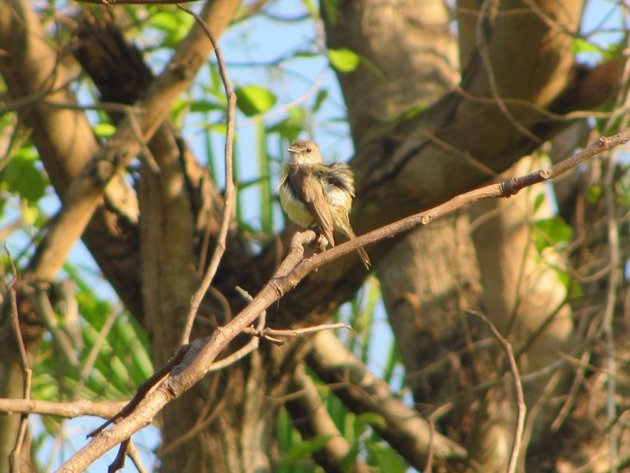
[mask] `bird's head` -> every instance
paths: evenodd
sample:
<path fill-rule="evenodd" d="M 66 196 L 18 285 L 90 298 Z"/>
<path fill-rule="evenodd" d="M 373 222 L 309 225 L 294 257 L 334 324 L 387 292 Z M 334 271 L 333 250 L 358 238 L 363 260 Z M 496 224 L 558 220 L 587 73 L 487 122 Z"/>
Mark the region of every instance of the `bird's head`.
<path fill-rule="evenodd" d="M 295 140 L 287 150 L 289 151 L 291 163 L 298 165 L 312 165 L 321 164 L 323 160 L 319 147 L 313 140 Z"/>

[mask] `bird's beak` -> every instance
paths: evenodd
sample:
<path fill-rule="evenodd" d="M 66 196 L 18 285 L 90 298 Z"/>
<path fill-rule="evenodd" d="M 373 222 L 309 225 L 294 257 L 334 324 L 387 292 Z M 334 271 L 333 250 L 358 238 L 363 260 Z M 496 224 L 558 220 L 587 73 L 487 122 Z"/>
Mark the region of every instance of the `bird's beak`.
<path fill-rule="evenodd" d="M 287 151 L 292 154 L 296 154 L 298 151 L 297 149 L 293 148 L 287 148 Z"/>

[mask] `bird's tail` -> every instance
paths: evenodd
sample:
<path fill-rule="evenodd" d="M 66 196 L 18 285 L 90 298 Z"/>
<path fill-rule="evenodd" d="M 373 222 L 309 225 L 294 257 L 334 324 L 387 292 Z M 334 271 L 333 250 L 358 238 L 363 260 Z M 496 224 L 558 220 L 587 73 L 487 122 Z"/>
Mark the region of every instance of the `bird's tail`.
<path fill-rule="evenodd" d="M 362 247 L 357 250 L 365 267 L 369 270 L 371 266 L 371 262 L 369 257 L 367 253 L 364 248 L 363 249 Z"/>
<path fill-rule="evenodd" d="M 371 267 L 371 261 L 367 253 L 363 247 L 359 247 L 357 251 L 365 267 L 369 270 Z M 350 222 L 344 222 L 342 221 L 340 226 L 343 233 L 345 233 L 348 238 L 353 239 L 357 238 L 349 223 Z"/>

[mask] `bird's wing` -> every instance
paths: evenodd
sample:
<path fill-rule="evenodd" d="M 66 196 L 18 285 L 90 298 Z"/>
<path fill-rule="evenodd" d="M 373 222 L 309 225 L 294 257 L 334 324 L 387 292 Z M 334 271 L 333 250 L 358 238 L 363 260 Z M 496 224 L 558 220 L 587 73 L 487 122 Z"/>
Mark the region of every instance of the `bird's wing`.
<path fill-rule="evenodd" d="M 322 174 L 323 178 L 327 179 L 329 185 L 339 188 L 350 195 L 353 199 L 355 196 L 354 177 L 351 169 L 346 163 L 334 162 L 327 166 L 330 171 Z"/>
<path fill-rule="evenodd" d="M 286 181 L 289 173 L 289 166 L 286 164 L 284 164 L 281 169 L 280 179 L 279 180 L 278 188 L 279 190 Z"/>
<path fill-rule="evenodd" d="M 334 223 L 333 218 L 324 191 L 321 180 L 311 173 L 299 173 L 299 178 L 304 181 L 298 186 L 302 191 L 302 195 L 303 201 L 314 217 L 331 246 L 335 245 L 333 233 Z"/>

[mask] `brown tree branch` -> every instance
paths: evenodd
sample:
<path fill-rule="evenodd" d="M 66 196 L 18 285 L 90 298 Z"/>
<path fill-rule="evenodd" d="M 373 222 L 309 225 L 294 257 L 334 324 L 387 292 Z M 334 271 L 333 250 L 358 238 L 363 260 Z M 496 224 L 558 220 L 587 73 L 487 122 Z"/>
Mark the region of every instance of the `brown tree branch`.
<path fill-rule="evenodd" d="M 255 330 L 251 328 L 244 329 L 244 332 L 272 342 L 277 345 L 281 345 L 285 342 L 277 337 L 291 337 L 293 338 L 326 330 L 332 330 L 342 328 L 352 330 L 351 326 L 345 323 L 332 323 L 330 324 L 323 324 L 297 329 L 274 329 L 266 327 L 261 330 Z"/>
<path fill-rule="evenodd" d="M 376 413 L 384 419 L 384 423 L 375 422 L 371 424 L 373 429 L 391 445 L 411 465 L 420 471 L 424 468 L 429 450 L 432 449 L 435 458 L 442 460 L 447 459 L 462 461 L 468 457 L 465 449 L 441 434 L 431 433 L 430 424 L 413 409 L 407 406 L 392 393 L 387 383 L 370 373 L 363 363 L 347 350 L 345 346 L 335 337 L 325 331 L 314 337 L 312 349 L 306 357 L 307 363 L 322 381 L 328 384 L 336 384 L 335 393 L 348 408 L 358 414 L 370 412 Z"/>
<path fill-rule="evenodd" d="M 124 410 L 124 416 L 110 429 L 105 432 L 100 429 L 90 442 L 64 463 L 59 470 L 65 472 L 83 472 L 87 467 L 108 450 L 131 436 L 135 432 L 149 424 L 153 418 L 166 404 L 179 397 L 205 376 L 213 361 L 228 344 L 232 340 L 257 318 L 262 311 L 296 285 L 307 273 L 295 271 L 303 263 L 304 245 L 316 239 L 316 234 L 309 230 L 295 235 L 292 241 L 291 250 L 276 272 L 275 276 L 267 283 L 249 305 L 237 316 L 225 325 L 216 330 L 202 345 L 193 342 L 179 365 L 175 366 L 167 378 L 142 396 L 138 396 L 138 402 Z"/>
<path fill-rule="evenodd" d="M 80 400 L 68 402 L 47 401 L 41 400 L 10 399 L 0 398 L 0 412 L 11 413 L 27 413 L 43 415 L 48 415 L 66 418 L 74 418 L 82 416 L 97 416 L 103 418 L 108 418 L 113 416 L 130 401 L 105 402 L 96 402 L 88 400 Z"/>
<path fill-rule="evenodd" d="M 137 404 L 125 410 L 124 416 L 118 416 L 118 423 L 106 432 L 100 431 L 96 436 L 61 467 L 61 471 L 74 472 L 82 471 L 105 452 L 151 422 L 153 418 L 166 404 L 179 397 L 204 377 L 215 359 L 228 344 L 232 340 L 259 317 L 260 313 L 292 289 L 312 271 L 333 260 L 356 250 L 359 246 L 389 238 L 430 222 L 469 203 L 484 198 L 509 197 L 525 187 L 557 176 L 596 155 L 630 140 L 630 130 L 608 138 L 603 138 L 581 151 L 549 168 L 478 189 L 458 196 L 436 207 L 373 231 L 360 237 L 304 260 L 304 245 L 315 240 L 316 235 L 311 229 L 294 235 L 289 252 L 273 276 L 250 303 L 232 320 L 218 329 L 209 337 L 185 353 L 183 360 L 173 368 L 160 383 L 138 398 Z M 440 453 L 434 443 L 436 459 Z M 421 470 L 424 465 L 417 465 Z"/>

